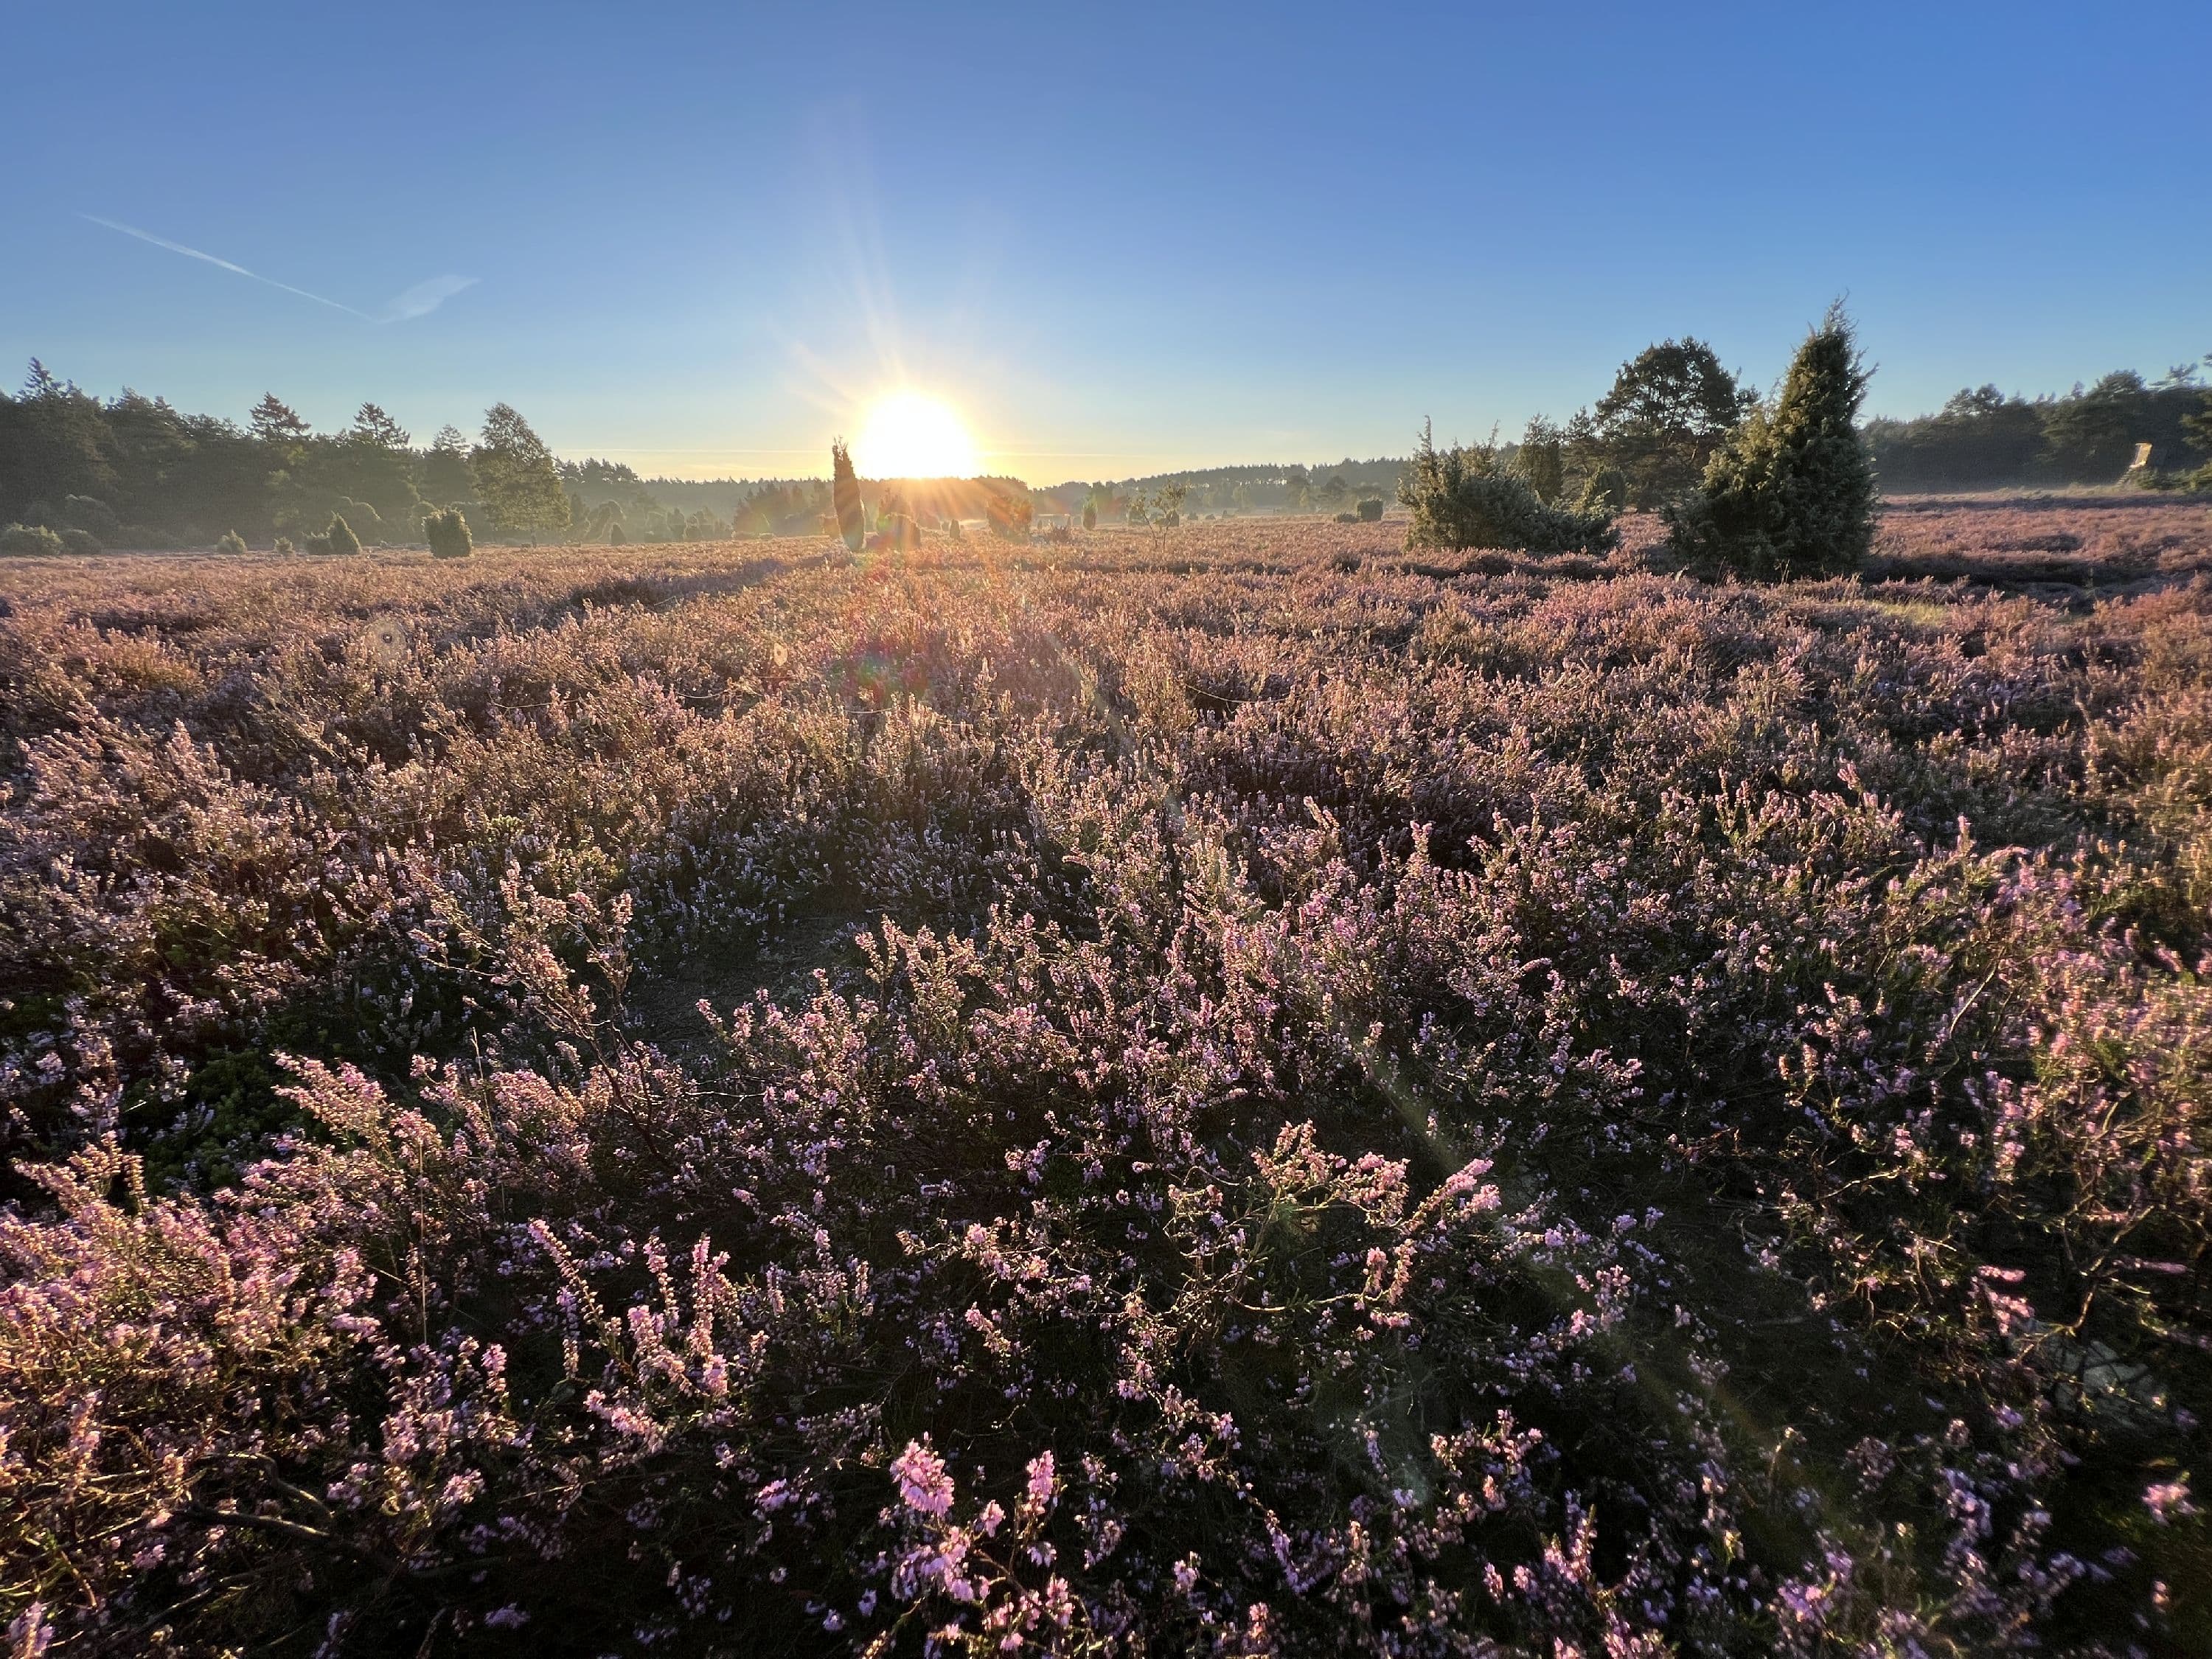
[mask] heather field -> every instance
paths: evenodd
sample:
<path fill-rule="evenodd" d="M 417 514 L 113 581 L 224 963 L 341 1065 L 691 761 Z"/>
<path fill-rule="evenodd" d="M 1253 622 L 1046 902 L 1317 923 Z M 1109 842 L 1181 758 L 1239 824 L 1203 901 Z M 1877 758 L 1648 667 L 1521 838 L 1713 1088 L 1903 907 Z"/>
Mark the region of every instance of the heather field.
<path fill-rule="evenodd" d="M 2157 1655 L 2212 1650 L 2212 512 L 2123 496 L 1895 501 L 1861 576 L 1749 587 L 1674 574 L 1652 520 L 1603 555 L 1407 552 L 1403 524 L 1262 519 L 854 556 L 828 539 L 291 558 L 176 555 L 0 562 L 0 1616 L 15 1655 L 823 1653 Z"/>

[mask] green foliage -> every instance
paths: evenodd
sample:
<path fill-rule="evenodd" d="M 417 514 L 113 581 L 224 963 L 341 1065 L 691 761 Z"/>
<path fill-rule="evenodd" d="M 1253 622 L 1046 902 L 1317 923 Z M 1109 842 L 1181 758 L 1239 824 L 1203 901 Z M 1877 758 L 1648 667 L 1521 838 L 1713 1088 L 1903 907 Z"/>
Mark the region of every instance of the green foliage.
<path fill-rule="evenodd" d="M 1560 429 L 1540 414 L 1530 419 L 1515 457 L 1516 468 L 1540 500 L 1548 507 L 1556 503 L 1565 489 L 1565 444 Z"/>
<path fill-rule="evenodd" d="M 323 555 L 356 555 L 362 551 L 361 543 L 343 516 L 334 514 L 325 532 L 321 534 L 305 538 L 304 545 L 307 552 Z"/>
<path fill-rule="evenodd" d="M 225 532 L 216 542 L 214 550 L 217 554 L 232 555 L 243 555 L 248 551 L 247 545 L 243 538 L 234 529 Z"/>
<path fill-rule="evenodd" d="M 529 533 L 563 530 L 569 525 L 570 504 L 551 453 L 518 410 L 501 402 L 487 410 L 480 443 L 470 453 L 470 467 L 482 499 L 496 523 L 505 529 Z"/>
<path fill-rule="evenodd" d="M 61 527 L 81 529 L 98 538 L 103 545 L 113 546 L 124 544 L 124 527 L 112 508 L 104 500 L 82 495 L 68 495 L 64 501 L 60 514 Z"/>
<path fill-rule="evenodd" d="M 1626 477 L 1626 494 L 1612 497 L 1614 509 L 1651 508 L 1696 485 L 1709 459 L 1758 398 L 1724 368 L 1711 346 L 1692 337 L 1656 343 L 1622 367 L 1613 386 L 1589 417 L 1571 422 L 1566 438 L 1584 477 L 1605 468 L 1617 469 Z"/>
<path fill-rule="evenodd" d="M 1399 487 L 1399 501 L 1413 512 L 1407 545 L 1460 550 L 1473 548 L 1516 549 L 1542 554 L 1605 551 L 1618 544 L 1610 514 L 1572 512 L 1545 505 L 1525 480 L 1505 466 L 1494 444 L 1437 450 L 1431 428 L 1425 425 L 1413 460 Z"/>
<path fill-rule="evenodd" d="M 2199 410 L 2183 417 L 2181 425 L 2186 435 L 2197 452 L 2206 458 L 2201 465 L 2176 480 L 2179 487 L 2197 492 L 2212 492 L 2212 389 L 2203 394 Z"/>
<path fill-rule="evenodd" d="M 1875 418 L 1863 429 L 1883 488 L 1891 494 L 2013 486 L 2112 483 L 2131 462 L 2136 442 L 2153 445 L 2152 465 L 2168 476 L 2212 465 L 2212 419 L 2199 411 L 2207 395 L 2197 384 L 2194 366 L 2180 365 L 2153 385 L 2129 370 L 2105 375 L 2092 386 L 2055 398 L 2008 397 L 1994 384 L 1960 391 L 1936 414 L 1909 420 Z"/>
<path fill-rule="evenodd" d="M 249 415 L 249 430 L 278 465 L 287 467 L 296 465 L 304 453 L 311 429 L 305 420 L 272 393 L 266 393 Z"/>
<path fill-rule="evenodd" d="M 1030 535 L 1035 512 L 1034 502 L 1027 490 L 1017 485 L 994 480 L 986 497 L 986 514 L 994 532 L 1008 540 L 1025 540 Z"/>
<path fill-rule="evenodd" d="M 356 537 L 369 542 L 377 542 L 385 539 L 386 529 L 383 518 L 372 503 L 342 496 L 331 508 L 333 516 L 343 518 Z"/>
<path fill-rule="evenodd" d="M 1096 530 L 1097 517 L 1097 508 L 1095 501 L 1087 500 L 1085 503 L 1082 511 L 1082 524 L 1085 530 Z"/>
<path fill-rule="evenodd" d="M 473 543 L 465 517 L 456 509 L 448 508 L 429 514 L 424 521 L 425 538 L 430 551 L 434 557 L 444 559 L 468 557 L 472 551 Z"/>
<path fill-rule="evenodd" d="M 439 430 L 429 449 L 421 454 L 416 466 L 416 488 L 426 500 L 452 501 L 476 498 L 478 488 L 470 467 L 468 447 L 464 434 L 450 424 Z"/>
<path fill-rule="evenodd" d="M 1386 504 L 1379 496 L 1362 499 L 1357 503 L 1356 514 L 1358 520 L 1364 522 L 1379 522 L 1382 518 Z"/>
<path fill-rule="evenodd" d="M 0 556 L 58 556 L 67 551 L 60 534 L 44 526 L 31 526 L 17 523 L 0 530 Z"/>
<path fill-rule="evenodd" d="M 905 512 L 894 510 L 885 513 L 880 519 L 876 540 L 887 548 L 902 551 L 913 551 L 920 547 L 921 540 L 920 526 L 913 517 Z"/>
<path fill-rule="evenodd" d="M 1615 467 L 1603 466 L 1590 474 L 1585 482 L 1577 501 L 1577 509 L 1585 512 L 1616 512 L 1622 509 L 1628 499 L 1629 485 L 1626 474 Z"/>
<path fill-rule="evenodd" d="M 0 397 L 0 515 L 21 519 L 33 502 L 62 500 L 75 495 L 106 497 L 114 488 L 113 441 L 98 402 L 73 385 L 58 380 L 34 358 L 23 391 L 16 399 Z"/>
<path fill-rule="evenodd" d="M 276 556 L 289 556 L 294 555 L 299 550 L 290 538 L 279 536 L 275 540 L 272 550 Z"/>
<path fill-rule="evenodd" d="M 71 526 L 58 532 L 65 552 L 82 556 L 95 555 L 103 550 L 101 542 L 89 532 Z"/>
<path fill-rule="evenodd" d="M 1838 304 L 1801 345 L 1772 408 L 1754 410 L 1726 447 L 1714 456 L 1698 495 L 1667 507 L 1666 517 L 1676 551 L 1700 573 L 1777 580 L 1835 574 L 1857 568 L 1870 550 L 1879 495 L 1870 459 L 1855 422 L 1870 374 L 1856 349 L 1850 324 Z"/>
<path fill-rule="evenodd" d="M 849 550 L 860 551 L 866 537 L 866 517 L 859 482 L 848 447 L 841 437 L 832 442 L 832 502 L 838 531 Z"/>

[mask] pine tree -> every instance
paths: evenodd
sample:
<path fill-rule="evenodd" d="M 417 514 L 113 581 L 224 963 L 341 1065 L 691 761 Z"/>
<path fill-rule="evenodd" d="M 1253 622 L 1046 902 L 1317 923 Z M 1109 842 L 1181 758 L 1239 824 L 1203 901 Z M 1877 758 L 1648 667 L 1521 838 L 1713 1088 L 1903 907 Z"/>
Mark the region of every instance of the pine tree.
<path fill-rule="evenodd" d="M 859 552 L 866 537 L 866 520 L 859 482 L 845 442 L 840 438 L 832 440 L 833 475 L 831 489 L 834 510 L 839 531 L 849 550 Z"/>
<path fill-rule="evenodd" d="M 1879 492 L 1870 458 L 1856 422 L 1870 374 L 1856 346 L 1852 327 L 1838 302 L 1801 345 L 1772 407 L 1755 410 L 1709 464 L 1700 490 L 1665 513 L 1674 547 L 1692 568 L 1712 575 L 1725 571 L 1753 578 L 1783 580 L 1840 574 L 1858 568 L 1871 550 Z"/>
<path fill-rule="evenodd" d="M 487 411 L 480 444 L 471 451 L 470 465 L 482 499 L 501 526 L 526 532 L 556 531 L 568 527 L 571 507 L 551 453 L 518 411 L 502 402 Z"/>

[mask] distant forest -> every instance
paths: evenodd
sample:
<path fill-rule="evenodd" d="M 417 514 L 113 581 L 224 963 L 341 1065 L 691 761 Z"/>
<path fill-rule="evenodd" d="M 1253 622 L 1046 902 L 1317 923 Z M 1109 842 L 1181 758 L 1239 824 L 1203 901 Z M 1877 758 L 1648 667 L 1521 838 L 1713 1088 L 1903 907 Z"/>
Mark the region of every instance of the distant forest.
<path fill-rule="evenodd" d="M 449 425 L 422 447 L 375 404 L 363 404 L 346 428 L 320 434 L 272 393 L 239 422 L 177 409 L 131 389 L 104 401 L 33 363 L 21 392 L 0 395 L 0 523 L 48 527 L 76 548 L 204 546 L 229 532 L 254 542 L 319 534 L 338 517 L 363 544 L 421 542 L 425 516 L 444 507 L 460 510 L 478 538 L 528 536 L 588 542 L 657 541 L 817 532 L 831 507 L 827 479 L 646 479 L 622 463 L 555 459 L 516 410 L 496 404 L 475 441 Z M 2212 397 L 2190 364 L 2152 381 L 2123 370 L 2061 395 L 2027 399 L 1988 386 L 1960 392 L 1932 416 L 1872 419 L 1863 427 L 1883 489 L 1891 493 L 2113 484 L 2149 444 L 2148 483 L 2204 486 L 2212 480 Z M 1559 428 L 1540 417 L 1498 454 L 1547 481 L 1544 495 L 1650 507 L 1692 482 L 1728 429 L 1757 399 L 1700 342 L 1657 344 L 1626 366 L 1607 397 Z M 957 488 L 869 483 L 871 503 L 940 517 L 984 517 L 990 501 L 1026 495 L 1039 513 L 1121 520 L 1346 510 L 1395 495 L 1404 459 L 1190 469 L 1120 480 L 1074 480 L 1030 491 L 1013 479 L 971 480 Z"/>
<path fill-rule="evenodd" d="M 1891 493 L 2111 483 L 2118 481 L 2133 462 L 2137 444 L 2151 445 L 2150 469 L 2168 477 L 2200 471 L 2212 463 L 2212 402 L 2194 365 L 2179 365 L 2154 384 L 2131 370 L 2110 373 L 2086 389 L 2078 385 L 2065 395 L 2027 399 L 1990 386 L 1960 391 L 1937 413 L 1910 420 L 1873 418 L 1863 426 L 1882 486 Z"/>

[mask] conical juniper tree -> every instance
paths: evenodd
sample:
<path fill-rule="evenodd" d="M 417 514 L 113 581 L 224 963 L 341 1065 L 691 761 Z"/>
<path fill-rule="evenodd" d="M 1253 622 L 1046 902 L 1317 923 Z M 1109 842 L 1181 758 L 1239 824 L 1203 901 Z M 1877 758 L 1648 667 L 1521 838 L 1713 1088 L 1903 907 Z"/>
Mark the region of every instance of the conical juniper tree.
<path fill-rule="evenodd" d="M 839 531 L 849 550 L 859 552 L 866 538 L 866 520 L 859 481 L 847 447 L 842 439 L 835 439 L 832 445 L 833 475 L 832 484 L 832 503 Z"/>
<path fill-rule="evenodd" d="M 1730 573 L 1753 579 L 1781 580 L 1840 574 L 1860 567 L 1871 548 L 1878 501 L 1877 479 L 1856 421 L 1870 374 L 1856 348 L 1852 327 L 1838 301 L 1802 343 L 1773 404 L 1753 410 L 1709 463 L 1700 490 L 1664 511 L 1674 546 L 1692 568 L 1711 576 Z"/>

